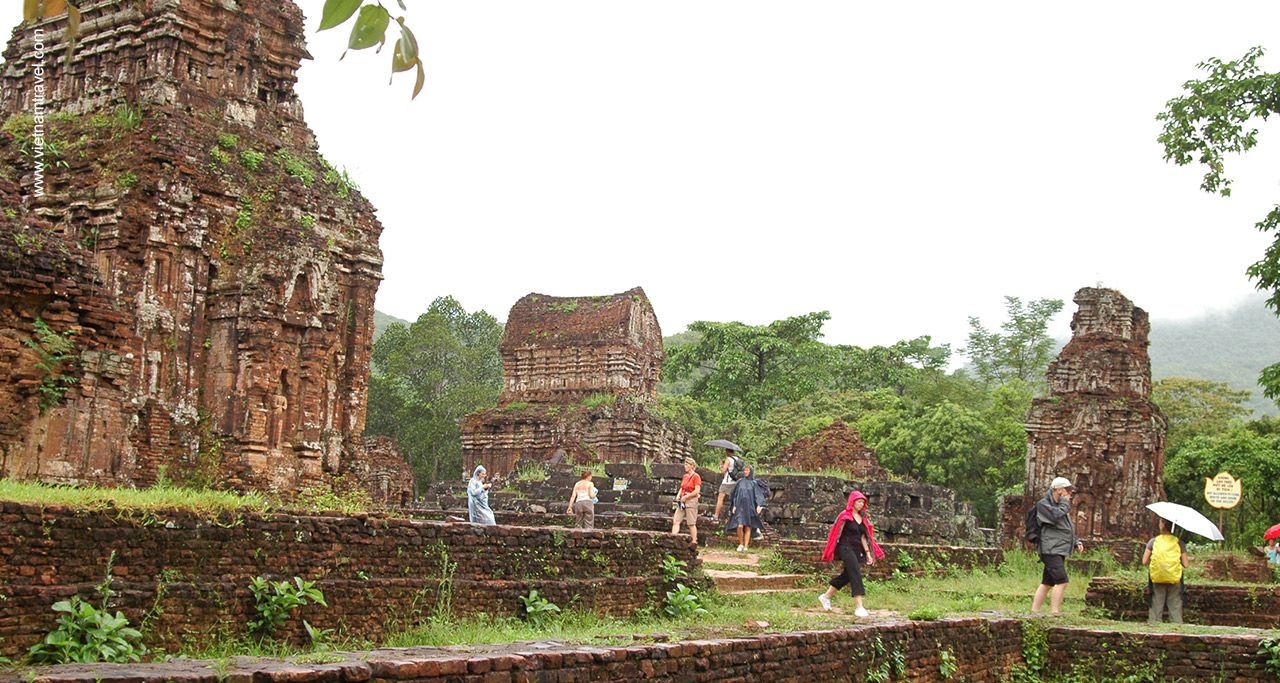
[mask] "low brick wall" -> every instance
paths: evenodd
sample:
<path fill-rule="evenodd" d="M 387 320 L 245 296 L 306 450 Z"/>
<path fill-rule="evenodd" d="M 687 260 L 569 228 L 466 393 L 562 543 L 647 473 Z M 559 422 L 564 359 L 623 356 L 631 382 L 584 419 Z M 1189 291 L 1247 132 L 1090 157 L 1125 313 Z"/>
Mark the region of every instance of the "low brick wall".
<path fill-rule="evenodd" d="M 1260 628 L 1280 628 L 1280 587 L 1269 585 L 1242 586 L 1236 585 L 1189 583 L 1186 587 L 1186 599 L 1184 605 L 1184 622 L 1196 624 L 1238 626 Z M 1149 603 L 1145 584 L 1108 577 L 1098 577 L 1091 580 L 1086 593 L 1086 606 L 1103 610 L 1109 617 L 1124 620 L 1147 620 Z"/>
<path fill-rule="evenodd" d="M 1139 675 L 1148 671 L 1157 680 L 1197 681 L 1276 682 L 1276 676 L 1264 670 L 1265 656 L 1256 654 L 1263 635 L 1197 635 L 1117 632 L 1080 629 L 1054 628 L 1046 632 L 1049 670 L 1063 674 L 1086 671 L 1103 680 L 1153 680 Z"/>
<path fill-rule="evenodd" d="M 643 607 L 654 606 L 668 588 L 661 575 L 661 561 L 669 554 L 697 569 L 701 563 L 687 537 L 628 530 L 581 530 L 441 523 L 373 515 L 224 513 L 211 518 L 186 511 L 91 510 L 4 502 L 0 510 L 0 656 L 17 656 L 55 626 L 52 604 L 76 594 L 99 604 L 94 587 L 101 583 L 113 551 L 111 609 L 121 609 L 134 625 L 144 626 L 149 644 L 173 647 L 184 638 L 208 632 L 241 633 L 254 611 L 250 578 L 317 580 L 330 606 L 303 606 L 283 635 L 303 639 L 301 620 L 354 637 L 379 639 L 394 625 L 412 623 L 433 612 L 446 595 L 456 613 L 513 614 L 521 606 L 518 597 L 534 589 L 563 607 L 569 604 L 624 617 Z"/>
<path fill-rule="evenodd" d="M 895 571 L 905 575 L 941 573 L 953 569 L 994 569 L 1004 562 L 1004 551 L 998 548 L 983 548 L 931 545 L 895 544 L 880 544 L 886 556 L 873 566 L 863 568 L 864 576 L 880 579 L 892 577 Z M 826 546 L 825 541 L 791 540 L 778 540 L 770 547 L 808 572 L 834 574 L 839 566 L 838 562 L 821 562 L 821 556 Z"/>
<path fill-rule="evenodd" d="M 309 665 L 245 661 L 241 668 L 220 672 L 221 678 L 207 667 L 194 667 L 192 661 L 142 665 L 94 665 L 92 673 L 73 667 L 42 667 L 34 680 L 39 683 L 54 675 L 59 682 L 136 683 L 140 680 L 166 680 L 172 683 L 221 683 L 225 681 L 336 683 L 410 681 L 427 683 L 433 681 L 503 683 L 519 681 L 863 681 L 874 671 L 886 673 L 884 680 L 993 682 L 1007 679 L 1012 668 L 1021 662 L 1021 626 L 1016 620 L 960 619 L 824 631 L 773 634 L 717 640 L 639 644 L 626 647 L 551 646 L 547 643 L 457 648 L 410 648 L 381 650 L 334 663 Z M 956 668 L 944 677 L 944 656 Z M 895 660 L 901 661 L 901 671 L 895 671 Z"/>

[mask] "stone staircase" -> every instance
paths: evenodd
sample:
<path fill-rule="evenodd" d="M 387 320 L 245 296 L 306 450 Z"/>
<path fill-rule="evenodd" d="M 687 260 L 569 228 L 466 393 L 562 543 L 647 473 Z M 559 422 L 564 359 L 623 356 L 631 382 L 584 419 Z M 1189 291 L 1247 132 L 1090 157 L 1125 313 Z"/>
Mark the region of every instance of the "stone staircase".
<path fill-rule="evenodd" d="M 761 554 L 754 552 L 742 552 L 708 549 L 700 552 L 699 556 L 704 564 L 703 573 L 714 580 L 718 591 L 723 594 L 802 592 L 818 591 L 817 589 L 801 586 L 811 580 L 810 576 L 802 574 L 776 574 L 762 573 L 759 566 Z M 734 569 L 705 568 L 706 563 L 724 566 L 733 566 Z"/>

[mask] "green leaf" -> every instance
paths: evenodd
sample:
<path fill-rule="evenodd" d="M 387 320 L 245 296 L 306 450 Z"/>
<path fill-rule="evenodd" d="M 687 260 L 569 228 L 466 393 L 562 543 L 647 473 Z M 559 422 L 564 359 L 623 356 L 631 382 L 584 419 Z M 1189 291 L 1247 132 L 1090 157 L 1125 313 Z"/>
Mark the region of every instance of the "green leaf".
<path fill-rule="evenodd" d="M 362 4 L 363 0 L 326 0 L 322 13 L 321 21 L 318 30 L 325 30 L 341 24 L 348 20 Z"/>
<path fill-rule="evenodd" d="M 413 34 L 404 23 L 403 17 L 396 19 L 400 26 L 402 36 L 396 43 L 393 58 L 392 71 L 396 73 L 406 71 L 418 64 L 418 45 Z"/>
<path fill-rule="evenodd" d="M 379 44 L 379 49 L 385 42 L 385 33 L 391 17 L 384 8 L 374 5 L 367 5 L 361 8 L 359 15 L 350 35 L 348 46 L 351 49 L 365 49 Z"/>
<path fill-rule="evenodd" d="M 420 59 L 417 63 L 417 75 L 415 84 L 411 99 L 415 99 L 421 91 L 424 85 L 425 77 L 424 70 Z"/>

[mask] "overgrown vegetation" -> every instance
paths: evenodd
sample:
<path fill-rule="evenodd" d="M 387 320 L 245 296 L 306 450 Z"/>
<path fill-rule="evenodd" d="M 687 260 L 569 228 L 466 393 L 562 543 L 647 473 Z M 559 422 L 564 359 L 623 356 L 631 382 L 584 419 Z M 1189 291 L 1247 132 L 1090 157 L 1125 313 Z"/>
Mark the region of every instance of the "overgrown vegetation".
<path fill-rule="evenodd" d="M 38 389 L 40 393 L 39 407 L 41 414 L 53 406 L 61 404 L 68 390 L 78 382 L 78 378 L 68 373 L 76 363 L 75 343 L 72 339 L 72 333 L 58 333 L 53 330 L 40 318 L 36 318 L 33 324 L 35 336 L 25 339 L 24 343 L 39 354 L 40 360 L 34 365 L 41 373 Z"/>
<path fill-rule="evenodd" d="M 267 635 L 272 635 L 281 628 L 296 608 L 311 603 L 327 607 L 322 591 L 314 585 L 314 581 L 306 581 L 299 577 L 294 577 L 292 582 L 283 580 L 277 581 L 270 581 L 263 577 L 254 577 L 250 583 L 250 589 L 255 599 L 255 606 L 258 616 L 247 623 L 250 630 Z M 314 641 L 316 631 L 304 622 Z"/>
<path fill-rule="evenodd" d="M 107 604 L 114 591 L 109 587 L 113 579 L 112 568 L 115 555 L 114 550 L 108 558 L 105 580 L 94 588 L 102 600 L 99 608 L 73 594 L 69 600 L 55 602 L 51 609 L 60 613 L 55 630 L 29 649 L 29 659 L 32 664 L 54 664 L 94 662 L 110 662 L 114 663 L 137 662 L 147 653 L 147 648 L 141 642 L 142 634 L 129 626 L 129 622 L 120 610 L 111 615 Z"/>

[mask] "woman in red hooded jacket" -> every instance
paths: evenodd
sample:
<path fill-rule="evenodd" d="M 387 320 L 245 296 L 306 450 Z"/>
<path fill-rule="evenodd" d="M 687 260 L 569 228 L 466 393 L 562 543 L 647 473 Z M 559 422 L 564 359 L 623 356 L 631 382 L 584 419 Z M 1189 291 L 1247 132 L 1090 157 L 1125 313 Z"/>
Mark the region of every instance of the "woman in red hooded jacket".
<path fill-rule="evenodd" d="M 822 560 L 831 561 L 838 556 L 843 563 L 843 572 L 829 580 L 829 589 L 818 598 L 824 609 L 831 610 L 831 599 L 844 585 L 849 585 L 855 601 L 855 616 L 865 617 L 869 614 L 863 605 L 864 587 L 861 572 L 861 564 L 874 565 L 876 559 L 884 557 L 884 553 L 875 542 L 873 527 L 866 515 L 867 498 L 862 492 L 854 490 L 850 495 L 847 508 L 838 517 L 829 534 L 828 542 Z"/>

